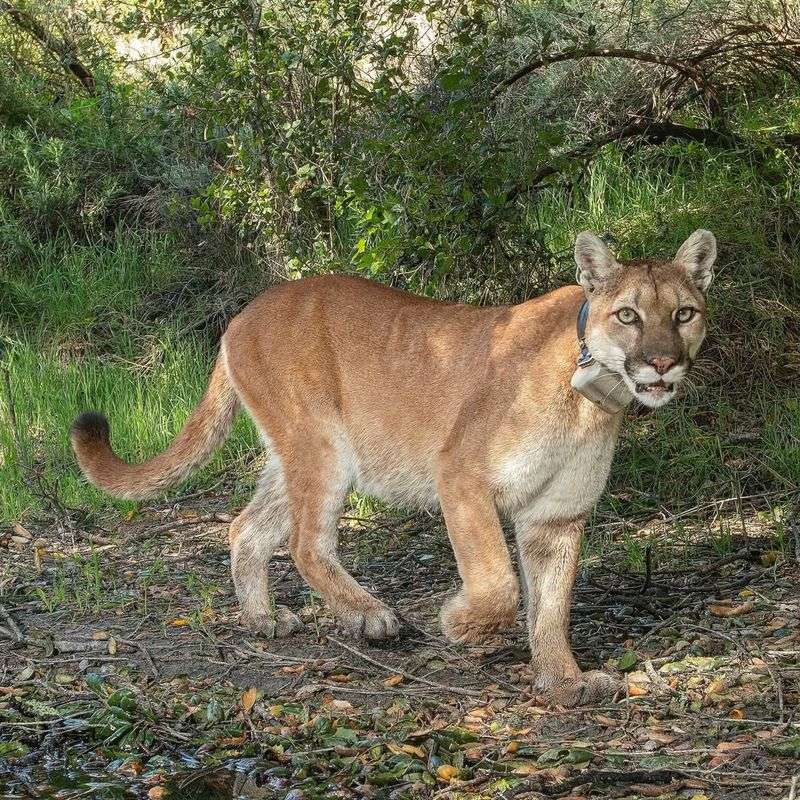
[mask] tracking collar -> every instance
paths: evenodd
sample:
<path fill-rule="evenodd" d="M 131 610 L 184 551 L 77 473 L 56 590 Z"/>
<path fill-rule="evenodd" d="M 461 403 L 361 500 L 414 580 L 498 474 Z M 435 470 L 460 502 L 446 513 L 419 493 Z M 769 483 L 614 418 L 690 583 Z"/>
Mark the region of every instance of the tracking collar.
<path fill-rule="evenodd" d="M 620 375 L 610 370 L 604 365 L 593 358 L 585 339 L 587 322 L 590 308 L 588 300 L 584 300 L 578 312 L 577 321 L 577 336 L 580 347 L 580 351 L 576 364 L 576 369 L 571 378 L 571 386 L 579 393 L 608 414 L 615 414 L 623 410 L 634 397 L 625 385 Z"/>
<path fill-rule="evenodd" d="M 577 335 L 580 346 L 580 354 L 577 361 L 577 367 L 586 367 L 593 363 L 594 360 L 589 350 L 585 340 L 586 325 L 589 312 L 589 304 L 588 299 L 583 301 L 578 313 L 577 320 Z"/>

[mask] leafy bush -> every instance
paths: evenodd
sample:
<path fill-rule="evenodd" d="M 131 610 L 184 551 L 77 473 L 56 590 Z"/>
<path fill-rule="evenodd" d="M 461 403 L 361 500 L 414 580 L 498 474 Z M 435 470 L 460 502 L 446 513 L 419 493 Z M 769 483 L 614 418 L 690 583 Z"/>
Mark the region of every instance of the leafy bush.
<path fill-rule="evenodd" d="M 572 280 L 571 242 L 586 227 L 607 235 L 625 257 L 669 255 L 694 227 L 711 227 L 721 239 L 720 273 L 711 295 L 714 325 L 698 375 L 704 393 L 630 428 L 612 483 L 624 503 L 692 503 L 715 491 L 738 493 L 798 485 L 796 410 L 790 387 L 798 377 L 798 159 L 800 31 L 796 9 L 766 0 L 644 4 L 467 0 L 315 0 L 190 4 L 182 0 L 146 0 L 138 5 L 73 3 L 58 21 L 56 54 L 7 15 L 0 15 L 0 44 L 10 66 L 0 79 L 0 330 L 15 356 L 6 358 L 21 425 L 68 471 L 62 431 L 80 396 L 90 405 L 114 404 L 109 382 L 84 393 L 82 376 L 109 369 L 130 409 L 130 440 L 154 424 L 147 391 L 166 398 L 182 381 L 193 390 L 166 415 L 175 428 L 205 380 L 206 362 L 225 323 L 253 294 L 274 280 L 335 271 L 353 272 L 431 296 L 480 303 L 516 302 Z M 13 487 L 24 474 L 14 440 L 5 435 L 0 463 Z M 183 361 L 167 390 L 154 375 L 173 358 Z M 24 13 L 50 25 L 47 6 L 33 2 Z M 66 495 L 78 503 L 82 484 L 63 477 Z M 20 514 L 33 496 L 10 489 Z M 745 446 L 733 434 L 742 426 L 752 435 Z"/>

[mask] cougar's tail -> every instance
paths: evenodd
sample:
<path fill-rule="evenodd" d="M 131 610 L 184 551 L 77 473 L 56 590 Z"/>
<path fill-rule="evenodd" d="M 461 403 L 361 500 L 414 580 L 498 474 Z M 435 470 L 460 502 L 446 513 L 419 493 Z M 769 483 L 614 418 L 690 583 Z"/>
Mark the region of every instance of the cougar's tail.
<path fill-rule="evenodd" d="M 118 457 L 110 446 L 110 430 L 106 418 L 98 412 L 86 412 L 76 418 L 70 430 L 70 439 L 82 472 L 93 485 L 116 497 L 127 499 L 143 499 L 155 496 L 178 483 L 207 462 L 217 447 L 225 441 L 233 424 L 238 407 L 238 399 L 227 373 L 224 355 L 220 352 L 205 393 L 180 431 L 164 452 L 140 464 L 129 464 Z"/>

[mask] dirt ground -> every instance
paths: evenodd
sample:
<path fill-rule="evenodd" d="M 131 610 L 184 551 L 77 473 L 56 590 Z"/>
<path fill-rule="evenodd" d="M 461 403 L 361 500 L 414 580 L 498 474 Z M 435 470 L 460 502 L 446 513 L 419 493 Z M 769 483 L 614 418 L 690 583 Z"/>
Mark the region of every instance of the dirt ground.
<path fill-rule="evenodd" d="M 289 640 L 271 641 L 238 627 L 225 539 L 228 516 L 206 502 L 202 509 L 155 509 L 105 529 L 60 524 L 36 530 L 15 525 L 0 536 L 0 797 L 311 798 L 319 797 L 684 798 L 800 798 L 800 721 L 800 573 L 793 534 L 767 513 L 596 525 L 582 562 L 573 602 L 573 646 L 583 667 L 619 671 L 626 687 L 616 699 L 594 708 L 553 709 L 531 692 L 521 611 L 517 628 L 480 647 L 456 647 L 443 642 L 436 619 L 442 601 L 457 585 L 453 559 L 439 519 L 426 516 L 342 520 L 342 557 L 357 579 L 394 607 L 405 622 L 400 639 L 379 646 L 346 638 L 300 579 L 285 551 L 276 555 L 271 572 L 278 601 L 300 613 L 305 628 Z"/>

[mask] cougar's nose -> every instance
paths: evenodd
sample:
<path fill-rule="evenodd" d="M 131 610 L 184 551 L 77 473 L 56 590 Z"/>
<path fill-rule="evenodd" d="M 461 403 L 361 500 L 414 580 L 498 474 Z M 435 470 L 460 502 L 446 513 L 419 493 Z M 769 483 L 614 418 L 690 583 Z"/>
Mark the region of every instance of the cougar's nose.
<path fill-rule="evenodd" d="M 656 371 L 660 375 L 664 374 L 675 365 L 676 361 L 674 358 L 667 356 L 658 356 L 650 359 L 649 363 Z"/>

